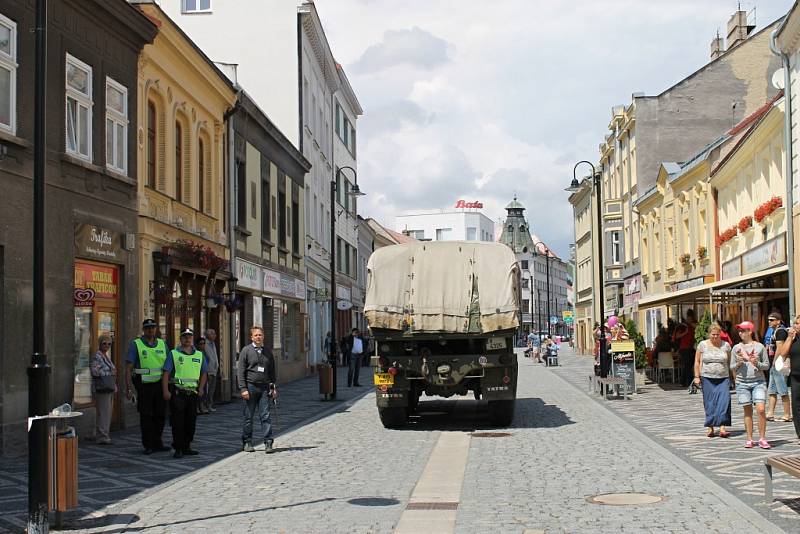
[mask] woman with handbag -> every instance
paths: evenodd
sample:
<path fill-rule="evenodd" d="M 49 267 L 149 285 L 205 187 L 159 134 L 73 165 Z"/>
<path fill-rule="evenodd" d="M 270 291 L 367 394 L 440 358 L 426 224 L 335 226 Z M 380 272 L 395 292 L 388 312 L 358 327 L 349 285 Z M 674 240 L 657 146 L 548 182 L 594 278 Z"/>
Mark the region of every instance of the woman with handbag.
<path fill-rule="evenodd" d="M 696 350 L 694 368 L 694 385 L 702 387 L 703 400 L 706 418 L 707 437 L 712 438 L 715 434 L 715 427 L 719 427 L 719 436 L 723 438 L 730 437 L 725 427 L 731 425 L 730 366 L 730 345 L 720 338 L 721 328 L 716 324 L 711 324 L 708 329 L 708 339 L 701 341 L 698 345 Z"/>
<path fill-rule="evenodd" d="M 797 416 L 800 405 L 800 334 L 800 314 L 794 318 L 792 326 L 788 329 L 786 341 L 782 343 L 778 350 L 778 354 L 776 357 L 775 367 L 780 371 L 788 364 L 791 384 L 791 394 L 793 418 L 796 435 L 800 439 L 800 420 Z M 782 358 L 779 364 L 778 358 Z"/>
<path fill-rule="evenodd" d="M 116 368 L 108 354 L 111 347 L 111 338 L 106 335 L 101 335 L 98 340 L 98 350 L 94 356 L 90 368 L 92 378 L 92 393 L 95 400 L 96 410 L 96 426 L 95 437 L 98 444 L 106 445 L 111 444 L 110 429 L 114 395 L 117 391 L 116 376 Z"/>

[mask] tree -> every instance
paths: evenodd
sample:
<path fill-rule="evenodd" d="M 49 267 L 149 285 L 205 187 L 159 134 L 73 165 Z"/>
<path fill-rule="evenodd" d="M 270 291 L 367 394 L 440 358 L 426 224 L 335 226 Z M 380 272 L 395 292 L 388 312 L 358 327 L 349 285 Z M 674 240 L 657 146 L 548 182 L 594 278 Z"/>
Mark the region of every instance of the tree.
<path fill-rule="evenodd" d="M 707 309 L 696 326 L 695 329 L 695 339 L 696 345 L 707 338 L 709 328 L 712 323 L 712 316 L 710 310 Z"/>
<path fill-rule="evenodd" d="M 646 347 L 643 335 L 639 333 L 636 324 L 633 320 L 629 319 L 625 323 L 625 328 L 628 333 L 630 340 L 634 341 L 635 347 L 635 359 L 636 367 L 643 368 L 647 367 Z"/>

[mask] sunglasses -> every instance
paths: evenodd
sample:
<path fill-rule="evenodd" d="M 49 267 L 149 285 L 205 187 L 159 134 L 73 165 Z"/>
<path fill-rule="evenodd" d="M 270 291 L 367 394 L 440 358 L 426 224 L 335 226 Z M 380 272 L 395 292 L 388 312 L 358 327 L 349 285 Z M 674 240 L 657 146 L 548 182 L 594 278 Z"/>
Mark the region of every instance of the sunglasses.
<path fill-rule="evenodd" d="M 111 346 L 111 343 L 109 342 L 104 342 L 99 345 L 103 346 Z"/>

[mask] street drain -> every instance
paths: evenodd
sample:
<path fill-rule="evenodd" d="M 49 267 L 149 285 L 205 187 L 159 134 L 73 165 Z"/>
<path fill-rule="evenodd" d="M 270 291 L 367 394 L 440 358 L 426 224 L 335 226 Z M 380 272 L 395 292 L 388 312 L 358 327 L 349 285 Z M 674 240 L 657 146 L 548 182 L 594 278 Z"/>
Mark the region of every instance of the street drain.
<path fill-rule="evenodd" d="M 510 437 L 511 435 L 510 433 L 500 432 L 474 432 L 469 435 L 478 438 L 493 438 Z"/>
<path fill-rule="evenodd" d="M 457 502 L 412 502 L 407 504 L 406 510 L 457 510 L 459 503 Z"/>
<path fill-rule="evenodd" d="M 664 500 L 664 496 L 658 496 L 641 493 L 636 493 L 630 492 L 628 493 L 615 493 L 601 494 L 585 498 L 589 503 L 616 506 L 622 506 L 641 505 L 654 504 Z"/>

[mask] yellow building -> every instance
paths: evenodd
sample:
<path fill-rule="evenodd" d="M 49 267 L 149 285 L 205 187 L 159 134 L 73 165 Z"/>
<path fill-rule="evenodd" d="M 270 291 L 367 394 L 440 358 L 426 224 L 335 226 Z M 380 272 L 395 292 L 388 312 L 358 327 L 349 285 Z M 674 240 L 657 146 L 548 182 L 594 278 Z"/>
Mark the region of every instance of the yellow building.
<path fill-rule="evenodd" d="M 783 98 L 778 95 L 685 163 L 666 162 L 661 165 L 655 187 L 643 194 L 635 205 L 641 221 L 641 244 L 642 296 L 638 306 L 645 314 L 648 332 L 654 332 L 658 323 L 666 323 L 667 318 L 680 319 L 690 307 L 699 315 L 708 308 L 714 315 L 733 322 L 749 319 L 758 323 L 773 307 L 786 312 L 785 247 L 785 214 L 777 205 L 782 203 L 784 188 L 782 125 L 783 117 Z"/>
<path fill-rule="evenodd" d="M 220 332 L 227 332 L 227 316 L 218 305 L 213 310 L 206 306 L 206 298 L 223 292 L 230 270 L 226 260 L 230 257 L 225 221 L 224 191 L 226 130 L 225 115 L 235 104 L 236 94 L 232 84 L 155 3 L 140 3 L 136 6 L 159 27 L 159 32 L 153 43 L 145 47 L 140 55 L 137 112 L 139 128 L 137 145 L 139 217 L 136 247 L 139 255 L 140 281 L 140 319 L 151 317 L 158 321 L 160 333 L 171 346 L 177 343 L 181 328 L 192 328 L 197 333 L 211 327 Z M 230 359 L 226 343 L 220 343 L 220 371 L 223 395 L 230 391 Z"/>

